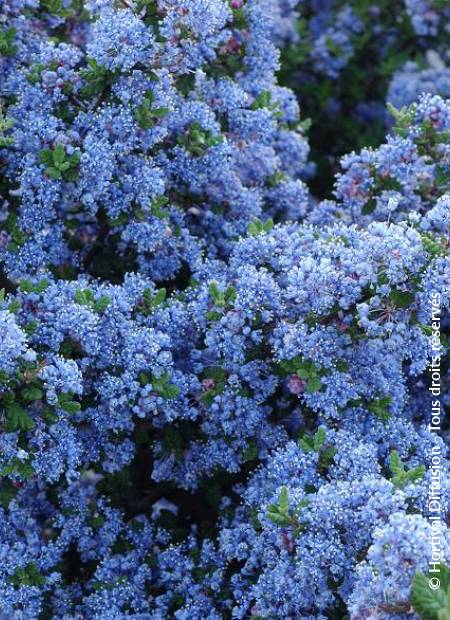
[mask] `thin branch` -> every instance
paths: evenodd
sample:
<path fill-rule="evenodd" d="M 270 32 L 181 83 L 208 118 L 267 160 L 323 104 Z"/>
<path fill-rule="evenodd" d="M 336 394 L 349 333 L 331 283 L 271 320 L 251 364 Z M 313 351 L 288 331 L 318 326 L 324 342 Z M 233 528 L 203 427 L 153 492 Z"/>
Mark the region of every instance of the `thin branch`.
<path fill-rule="evenodd" d="M 17 291 L 17 287 L 14 284 L 7 276 L 2 266 L 0 264 L 0 290 L 4 289 L 6 293 L 14 293 Z"/>

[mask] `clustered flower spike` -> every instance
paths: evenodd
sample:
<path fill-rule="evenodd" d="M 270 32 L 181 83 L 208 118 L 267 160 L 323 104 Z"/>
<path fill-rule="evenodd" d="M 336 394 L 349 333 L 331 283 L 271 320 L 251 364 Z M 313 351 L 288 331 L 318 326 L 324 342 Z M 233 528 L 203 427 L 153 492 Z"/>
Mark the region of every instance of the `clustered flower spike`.
<path fill-rule="evenodd" d="M 423 597 L 433 527 L 428 519 L 431 455 L 439 453 L 442 558 L 450 562 L 450 434 L 444 423 L 438 435 L 430 426 L 435 400 L 429 389 L 429 366 L 433 355 L 430 299 L 439 292 L 441 410 L 443 418 L 449 401 L 448 332 L 450 311 L 450 101 L 445 98 L 445 67 L 403 68 L 418 77 L 408 92 L 402 89 L 403 72 L 397 73 L 389 94 L 391 126 L 383 143 L 346 154 L 334 185 L 334 200 L 313 197 L 302 179 L 312 172 L 295 94 L 278 82 L 279 54 L 272 40 L 311 44 L 305 55 L 329 85 L 353 64 L 369 10 L 349 1 L 305 0 L 299 4 L 269 0 L 45 0 L 0 0 L 0 122 L 0 618 L 16 620 L 331 620 L 428 620 L 443 609 L 442 597 Z M 405 0 L 405 10 L 422 45 L 434 39 L 438 49 L 449 20 L 446 5 Z M 374 31 L 386 23 L 375 1 L 370 7 Z M 442 564 L 442 589 L 450 591 L 449 571 Z M 438 78 L 443 82 L 423 95 L 420 86 Z"/>

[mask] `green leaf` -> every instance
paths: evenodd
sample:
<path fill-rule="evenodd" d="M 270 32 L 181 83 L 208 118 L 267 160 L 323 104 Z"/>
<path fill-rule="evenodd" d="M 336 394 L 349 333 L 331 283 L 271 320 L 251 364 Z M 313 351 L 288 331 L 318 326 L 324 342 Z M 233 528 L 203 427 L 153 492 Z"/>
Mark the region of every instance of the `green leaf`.
<path fill-rule="evenodd" d="M 6 419 L 6 429 L 9 433 L 18 430 L 26 432 L 31 430 L 35 427 L 35 423 L 32 419 L 18 404 L 13 402 L 5 407 Z"/>
<path fill-rule="evenodd" d="M 94 293 L 89 289 L 77 289 L 75 293 L 75 300 L 78 304 L 83 305 L 89 306 L 93 304 L 94 302 Z"/>
<path fill-rule="evenodd" d="M 445 245 L 439 242 L 431 235 L 424 233 L 422 236 L 422 242 L 425 250 L 434 257 L 434 256 L 445 255 L 446 251 Z"/>
<path fill-rule="evenodd" d="M 40 280 L 34 287 L 35 292 L 39 293 L 43 293 L 48 287 L 49 285 L 49 281 L 46 279 L 44 278 Z"/>
<path fill-rule="evenodd" d="M 216 145 L 223 141 L 223 136 L 219 135 L 215 135 L 209 130 L 203 129 L 198 122 L 194 122 L 182 135 L 178 136 L 177 142 L 195 157 L 200 157 L 207 151 L 207 147 L 211 147 Z"/>
<path fill-rule="evenodd" d="M 185 96 L 194 88 L 195 84 L 195 76 L 192 74 L 186 74 L 180 76 L 177 80 L 176 85 L 177 89 Z"/>
<path fill-rule="evenodd" d="M 308 368 L 304 367 L 299 367 L 296 371 L 297 376 L 303 380 L 308 380 L 310 377 L 310 371 Z"/>
<path fill-rule="evenodd" d="M 435 171 L 435 181 L 437 186 L 440 187 L 447 187 L 450 181 L 450 176 L 448 167 L 440 166 L 436 166 Z"/>
<path fill-rule="evenodd" d="M 62 178 L 62 174 L 60 170 L 54 167 L 47 167 L 45 171 L 48 177 L 52 179 L 53 180 L 58 180 Z"/>
<path fill-rule="evenodd" d="M 222 317 L 221 313 L 216 311 L 209 311 L 205 313 L 205 316 L 208 321 L 213 321 L 211 322 L 217 321 Z"/>
<path fill-rule="evenodd" d="M 229 304 L 233 303 L 236 299 L 237 295 L 235 290 L 233 286 L 228 286 L 225 292 L 224 297 L 225 302 Z"/>
<path fill-rule="evenodd" d="M 70 168 L 66 171 L 65 171 L 63 175 L 66 181 L 73 182 L 77 180 L 79 175 L 78 170 L 74 168 Z"/>
<path fill-rule="evenodd" d="M 361 210 L 362 215 L 369 215 L 373 213 L 376 207 L 377 203 L 375 198 L 370 198 L 364 205 Z"/>
<path fill-rule="evenodd" d="M 224 294 L 218 287 L 216 282 L 211 282 L 209 286 L 209 292 L 214 301 L 218 306 L 223 305 L 225 298 L 224 299 Z"/>
<path fill-rule="evenodd" d="M 260 227 L 256 221 L 253 221 L 249 224 L 248 229 L 248 233 L 252 236 L 256 236 L 258 235 L 260 231 Z"/>
<path fill-rule="evenodd" d="M 8 479 L 6 479 L 0 483 L 0 505 L 6 510 L 13 499 L 14 499 L 17 494 L 18 490 Z"/>
<path fill-rule="evenodd" d="M 346 373 L 349 372 L 350 368 L 350 365 L 346 362 L 342 360 L 338 360 L 336 364 L 336 369 L 340 372 Z"/>
<path fill-rule="evenodd" d="M 263 108 L 267 108 L 270 107 L 271 103 L 271 92 L 269 91 L 262 91 L 256 98 L 252 104 L 251 109 L 255 110 Z"/>
<path fill-rule="evenodd" d="M 26 293 L 30 293 L 34 290 L 34 286 L 32 282 L 30 280 L 24 279 L 19 282 L 19 290 L 22 292 Z"/>
<path fill-rule="evenodd" d="M 73 414 L 78 412 L 81 408 L 81 404 L 75 401 L 65 401 L 62 403 L 60 403 L 60 407 L 65 411 L 70 414 Z"/>
<path fill-rule="evenodd" d="M 441 587 L 436 590 L 432 590 L 429 585 L 430 576 L 427 576 L 419 571 L 414 577 L 411 592 L 411 603 L 414 609 L 422 620 L 450 620 L 450 608 L 449 606 L 450 594 L 448 586 L 446 588 L 441 582 Z"/>
<path fill-rule="evenodd" d="M 225 381 L 228 377 L 228 371 L 223 368 L 219 367 L 210 367 L 205 369 L 204 373 L 204 377 L 213 379 L 216 381 Z"/>
<path fill-rule="evenodd" d="M 144 96 L 142 102 L 134 111 L 134 116 L 138 125 L 145 130 L 150 129 L 154 124 L 154 119 L 161 118 L 167 115 L 170 111 L 169 109 L 164 107 L 154 108 L 151 107 L 153 102 L 154 96 L 152 91 L 148 91 Z"/>
<path fill-rule="evenodd" d="M 419 465 L 407 471 L 396 450 L 393 450 L 390 455 L 389 463 L 389 467 L 392 474 L 392 483 L 398 488 L 403 488 L 408 484 L 414 483 L 418 480 L 422 479 L 425 473 L 425 465 Z"/>
<path fill-rule="evenodd" d="M 334 447 L 330 446 L 329 448 L 325 449 L 320 452 L 319 464 L 321 468 L 323 468 L 327 469 L 332 463 L 337 451 Z"/>
<path fill-rule="evenodd" d="M 264 232 L 267 233 L 273 228 L 274 224 L 273 220 L 270 218 L 264 222 L 263 222 L 256 217 L 249 225 L 247 230 L 248 234 L 252 236 L 256 236 Z"/>
<path fill-rule="evenodd" d="M 58 397 L 58 403 L 60 408 L 64 411 L 70 414 L 74 414 L 81 410 L 81 404 L 77 402 L 72 400 L 71 396 L 68 394 L 60 394 Z"/>
<path fill-rule="evenodd" d="M 268 232 L 273 228 L 274 224 L 274 223 L 272 218 L 268 218 L 263 224 L 263 230 L 264 232 Z"/>
<path fill-rule="evenodd" d="M 370 403 L 367 407 L 369 411 L 373 412 L 376 416 L 385 421 L 389 419 L 391 414 L 390 415 L 389 407 L 392 401 L 391 397 L 385 396 Z"/>
<path fill-rule="evenodd" d="M 169 211 L 163 208 L 167 203 L 168 205 L 169 199 L 165 196 L 159 196 L 153 200 L 150 206 L 152 212 L 154 216 L 160 218 L 158 219 L 163 219 L 169 215 Z"/>
<path fill-rule="evenodd" d="M 65 158 L 65 152 L 64 148 L 62 144 L 58 143 L 55 147 L 53 151 L 53 161 L 57 167 L 64 162 Z"/>
<path fill-rule="evenodd" d="M 37 387 L 26 387 L 21 391 L 21 395 L 23 399 L 27 401 L 31 401 L 42 400 L 43 396 L 44 396 L 42 390 Z"/>
<path fill-rule="evenodd" d="M 311 377 L 307 382 L 305 390 L 306 392 L 313 393 L 319 391 L 322 387 L 322 382 L 316 377 Z"/>
<path fill-rule="evenodd" d="M 11 475 L 17 475 L 23 479 L 28 479 L 32 477 L 35 473 L 29 461 L 22 461 L 18 458 L 14 457 L 10 463 L 10 464 L 5 466 L 0 472 L 0 476 L 5 477 Z"/>
<path fill-rule="evenodd" d="M 401 460 L 397 451 L 393 450 L 390 455 L 389 464 L 390 469 L 393 474 L 395 475 L 399 473 L 400 472 L 404 472 L 404 466 Z"/>
<path fill-rule="evenodd" d="M 411 482 L 412 483 L 423 478 L 425 474 L 426 469 L 424 465 L 420 465 L 412 469 L 407 472 L 406 473 L 407 482 Z"/>
<path fill-rule="evenodd" d="M 159 108 L 155 108 L 151 110 L 152 117 L 153 116 L 159 118 L 165 117 L 170 111 L 169 108 L 161 107 Z"/>
<path fill-rule="evenodd" d="M 289 505 L 288 488 L 285 486 L 283 486 L 280 491 L 279 500 L 278 499 L 279 507 L 280 511 L 284 513 L 288 512 Z"/>
<path fill-rule="evenodd" d="M 134 114 L 135 119 L 138 125 L 141 129 L 146 130 L 153 128 L 154 123 L 153 119 L 146 105 L 142 104 L 137 108 L 135 109 Z"/>
<path fill-rule="evenodd" d="M 29 321 L 23 328 L 27 336 L 31 337 L 35 332 L 37 328 L 37 322 L 35 321 Z"/>
<path fill-rule="evenodd" d="M 298 443 L 300 448 L 306 453 L 314 451 L 314 445 L 313 438 L 305 434 L 304 436 L 300 438 Z"/>
<path fill-rule="evenodd" d="M 143 293 L 143 300 L 138 306 L 139 311 L 146 316 L 150 314 L 154 309 L 163 304 L 166 298 L 166 288 L 161 288 L 156 291 L 156 293 L 151 290 L 153 289 L 145 289 Z"/>
<path fill-rule="evenodd" d="M 270 520 L 277 525 L 284 527 L 290 526 L 295 528 L 295 532 L 299 526 L 297 515 L 289 513 L 289 494 L 287 486 L 281 487 L 278 499 L 278 504 L 269 504 L 266 513 L 266 518 Z M 304 501 L 299 503 L 298 509 L 299 509 L 305 506 L 310 502 L 304 503 Z"/>
<path fill-rule="evenodd" d="M 80 162 L 81 158 L 81 157 L 80 153 L 72 153 L 68 158 L 69 163 L 73 166 L 78 166 Z"/>
<path fill-rule="evenodd" d="M 400 308 L 407 308 L 411 306 L 415 299 L 414 293 L 407 291 L 403 291 L 395 289 L 390 292 L 389 298 L 394 304 L 396 306 Z"/>
<path fill-rule="evenodd" d="M 170 376 L 167 371 L 160 377 L 152 377 L 151 381 L 153 390 L 164 398 L 169 399 L 175 398 L 179 395 L 180 391 L 179 387 L 174 384 L 169 383 Z"/>
<path fill-rule="evenodd" d="M 176 398 L 179 394 L 180 393 L 180 389 L 176 385 L 172 384 L 167 384 L 169 385 L 165 386 L 164 390 L 162 393 L 163 396 L 168 399 L 172 399 Z"/>
<path fill-rule="evenodd" d="M 441 585 L 450 595 L 450 570 L 447 565 L 441 563 L 440 568 L 440 574 L 439 578 L 441 583 Z"/>
<path fill-rule="evenodd" d="M 29 563 L 23 568 L 17 568 L 13 576 L 9 577 L 9 582 L 13 585 L 20 587 L 21 586 L 29 586 L 40 587 L 44 585 L 46 581 L 44 576 L 40 573 L 35 563 Z"/>
<path fill-rule="evenodd" d="M 55 423 L 58 419 L 58 415 L 49 407 L 46 407 L 42 413 L 42 415 L 41 413 L 42 418 L 46 424 L 51 425 Z"/>
<path fill-rule="evenodd" d="M 44 149 L 41 151 L 39 156 L 40 162 L 46 165 L 45 172 L 49 178 L 56 180 L 63 178 L 68 181 L 72 181 L 78 178 L 78 168 L 80 160 L 80 154 L 76 153 L 71 155 L 67 155 L 62 144 L 58 143 L 53 150 L 49 149 Z"/>
<path fill-rule="evenodd" d="M 160 305 L 165 301 L 166 297 L 166 289 L 164 288 L 160 288 L 156 293 L 152 301 L 153 308 L 154 307 L 156 307 Z"/>
<path fill-rule="evenodd" d="M 321 426 L 316 432 L 314 436 L 313 437 L 313 447 L 315 451 L 319 451 L 322 446 L 324 445 L 326 438 L 326 432 Z"/>
<path fill-rule="evenodd" d="M 93 308 L 95 312 L 100 313 L 104 312 L 109 305 L 110 303 L 110 297 L 106 295 L 103 295 L 97 300 L 93 303 Z"/>
<path fill-rule="evenodd" d="M 312 125 L 312 119 L 308 117 L 298 123 L 298 127 L 303 133 L 307 133 L 311 127 Z"/>
<path fill-rule="evenodd" d="M 266 514 L 266 517 L 274 523 L 283 527 L 286 527 L 290 525 L 290 521 L 289 516 L 268 510 Z"/>
<path fill-rule="evenodd" d="M 82 89 L 82 95 L 89 99 L 101 93 L 113 84 L 114 80 L 114 73 L 98 64 L 93 58 L 88 58 L 87 61 L 89 68 L 81 71 L 81 75 L 85 81 L 85 84 Z"/>
<path fill-rule="evenodd" d="M 42 4 L 43 4 L 44 8 L 47 9 L 48 12 L 56 15 L 60 15 L 62 11 L 62 0 L 43 0 Z"/>
<path fill-rule="evenodd" d="M 13 56 L 16 51 L 16 47 L 14 43 L 16 34 L 16 28 L 11 27 L 3 31 L 0 31 L 0 56 Z"/>
<path fill-rule="evenodd" d="M 20 306 L 20 301 L 16 299 L 16 300 L 11 301 L 11 302 L 8 306 L 8 310 L 12 313 L 14 314 L 18 312 L 20 310 L 21 304 Z"/>
<path fill-rule="evenodd" d="M 258 458 L 258 446 L 256 441 L 254 440 L 250 440 L 246 443 L 248 443 L 247 447 L 245 449 L 242 454 L 242 458 L 244 462 L 252 461 Z"/>
<path fill-rule="evenodd" d="M 51 149 L 45 149 L 40 152 L 39 158 L 40 162 L 47 166 L 51 166 L 53 163 L 53 153 Z"/>

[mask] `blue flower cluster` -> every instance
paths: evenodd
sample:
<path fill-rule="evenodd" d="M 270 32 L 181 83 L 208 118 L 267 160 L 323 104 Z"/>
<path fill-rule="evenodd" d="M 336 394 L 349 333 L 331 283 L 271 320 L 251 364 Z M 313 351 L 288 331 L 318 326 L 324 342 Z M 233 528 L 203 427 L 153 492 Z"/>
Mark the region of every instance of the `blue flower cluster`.
<path fill-rule="evenodd" d="M 440 453 L 441 558 L 450 560 L 450 466 L 448 425 L 433 431 L 429 368 L 434 346 L 430 297 L 439 292 L 441 337 L 440 382 L 442 417 L 449 405 L 448 330 L 450 323 L 450 100 L 446 99 L 446 69 L 437 62 L 450 18 L 445 2 L 400 3 L 418 43 L 437 41 L 429 69 L 410 64 L 393 79 L 383 120 L 390 128 L 382 144 L 346 154 L 334 179 L 334 199 L 315 191 L 304 128 L 295 94 L 279 82 L 279 45 L 299 46 L 324 84 L 338 83 L 360 55 L 356 50 L 370 14 L 382 57 L 402 30 L 386 35 L 386 3 L 252 0 L 0 0 L 0 140 L 0 619 L 19 620 L 445 620 L 450 592 L 448 569 L 442 563 L 442 591 L 437 595 L 423 588 L 434 530 L 428 518 L 432 454 Z M 403 86 L 406 74 L 416 76 L 407 90 Z"/>

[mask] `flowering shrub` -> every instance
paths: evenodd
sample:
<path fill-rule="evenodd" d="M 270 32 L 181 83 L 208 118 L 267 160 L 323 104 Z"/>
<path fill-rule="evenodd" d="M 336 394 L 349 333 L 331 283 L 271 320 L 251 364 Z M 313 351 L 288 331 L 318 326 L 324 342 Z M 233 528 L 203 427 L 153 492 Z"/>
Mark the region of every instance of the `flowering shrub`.
<path fill-rule="evenodd" d="M 285 433 L 296 427 L 328 421 L 333 424 L 369 411 L 379 418 L 408 414 L 408 383 L 425 371 L 429 352 L 429 343 L 426 331 L 428 316 L 426 302 L 433 284 L 432 273 L 443 280 L 439 283 L 445 289 L 448 279 L 448 259 L 443 257 L 444 247 L 429 248 L 426 236 L 404 226 L 373 224 L 365 232 L 346 226 L 328 228 L 322 233 L 313 228 L 289 226 L 250 238 L 237 245 L 225 274 L 201 274 L 205 286 L 200 286 L 188 305 L 188 329 L 185 340 L 192 336 L 190 367 L 197 369 L 202 384 L 189 408 L 198 428 L 192 439 L 194 443 L 180 453 L 172 449 L 156 467 L 156 479 L 175 475 L 180 484 L 189 485 L 196 475 L 220 466 L 234 472 L 250 457 L 263 458 L 269 448 L 285 439 Z M 442 308 L 449 300 L 442 296 Z M 191 326 L 197 325 L 198 336 Z"/>
<path fill-rule="evenodd" d="M 441 417 L 449 404 L 448 332 L 450 297 L 449 101 L 446 96 L 446 69 L 435 57 L 444 54 L 449 17 L 445 2 L 404 2 L 396 19 L 388 3 L 278 2 L 267 0 L 117 0 L 3 0 L 0 31 L 0 479 L 0 618 L 16 620 L 267 620 L 446 620 L 450 595 L 449 481 L 448 426 L 436 430 L 436 402 L 429 371 L 439 353 Z M 392 75 L 387 112 L 382 105 L 388 79 L 376 87 L 375 107 L 393 120 L 382 143 L 344 155 L 331 199 L 321 167 L 312 183 L 305 128 L 294 93 L 278 83 L 278 45 L 285 45 L 282 77 L 293 65 L 302 78 L 297 91 L 309 97 L 310 88 L 347 90 L 367 112 L 366 94 L 346 73 L 356 66 L 364 73 L 367 49 L 375 48 Z M 439 592 L 430 591 L 427 573 L 434 527 L 428 516 L 432 458 L 440 453 L 441 583 Z M 433 41 L 430 68 L 397 62 L 390 50 L 404 36 L 420 56 Z M 439 330 L 429 300 L 439 295 Z M 314 117 L 310 138 L 320 139 Z M 335 110 L 339 128 L 346 117 Z"/>

